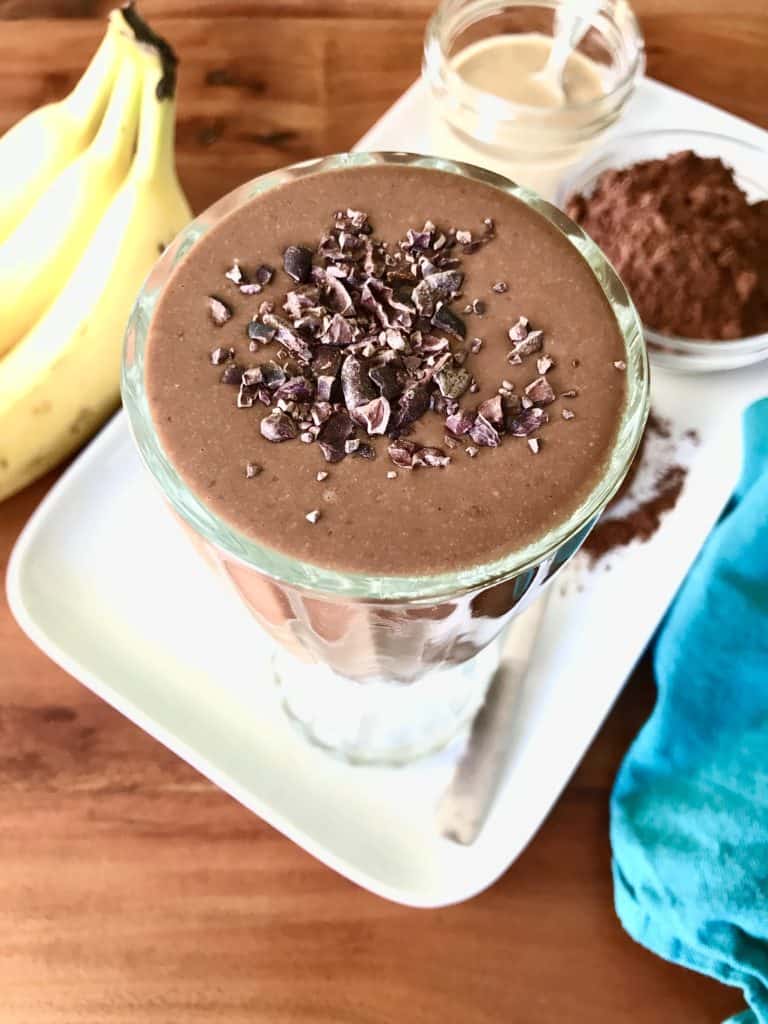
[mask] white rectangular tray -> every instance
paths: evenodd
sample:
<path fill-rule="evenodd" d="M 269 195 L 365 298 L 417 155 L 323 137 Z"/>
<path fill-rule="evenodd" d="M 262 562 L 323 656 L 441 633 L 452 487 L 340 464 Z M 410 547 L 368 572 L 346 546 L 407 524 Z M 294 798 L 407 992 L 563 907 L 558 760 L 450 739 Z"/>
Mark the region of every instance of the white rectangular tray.
<path fill-rule="evenodd" d="M 589 569 L 580 555 L 552 597 L 532 671 L 522 694 L 508 772 L 487 826 L 473 848 L 461 848 L 437 836 L 433 811 L 460 749 L 458 744 L 435 757 L 404 769 L 351 768 L 307 746 L 284 720 L 271 685 L 261 685 L 259 665 L 266 662 L 270 640 L 248 645 L 262 654 L 244 670 L 239 650 L 230 640 L 256 628 L 247 614 L 192 553 L 140 467 L 122 413 L 113 420 L 53 488 L 29 522 L 12 554 L 7 581 L 11 609 L 28 635 L 61 666 L 249 808 L 335 870 L 377 894 L 408 905 L 434 907 L 467 899 L 489 885 L 513 862 L 540 825 L 598 729 L 730 493 L 740 465 L 740 412 L 753 399 L 768 392 L 768 365 L 711 377 L 654 375 L 654 407 L 681 428 L 695 428 L 701 436 L 681 498 L 652 539 L 612 555 L 610 572 Z M 622 129 L 662 125 L 708 128 L 766 144 L 767 133 L 674 90 L 648 81 L 641 83 Z M 425 150 L 425 100 L 418 82 L 361 141 L 362 148 Z"/>

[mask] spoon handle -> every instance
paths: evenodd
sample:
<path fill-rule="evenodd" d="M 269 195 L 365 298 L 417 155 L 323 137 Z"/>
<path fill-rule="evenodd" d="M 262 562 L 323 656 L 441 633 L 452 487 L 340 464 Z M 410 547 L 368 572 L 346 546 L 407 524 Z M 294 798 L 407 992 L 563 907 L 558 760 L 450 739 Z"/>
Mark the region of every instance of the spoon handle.
<path fill-rule="evenodd" d="M 548 598 L 547 590 L 512 623 L 504 644 L 501 661 L 493 679 L 484 704 L 474 720 L 466 748 L 456 767 L 452 780 L 440 799 L 437 809 L 437 823 L 440 834 L 461 845 L 471 845 L 480 833 L 492 806 L 508 762 L 512 735 L 521 689 L 525 681 Z"/>
<path fill-rule="evenodd" d="M 571 52 L 576 49 L 588 30 L 601 5 L 601 0 L 565 0 L 556 8 L 553 34 L 553 41 L 547 63 L 547 73 L 558 79 L 560 78 Z"/>

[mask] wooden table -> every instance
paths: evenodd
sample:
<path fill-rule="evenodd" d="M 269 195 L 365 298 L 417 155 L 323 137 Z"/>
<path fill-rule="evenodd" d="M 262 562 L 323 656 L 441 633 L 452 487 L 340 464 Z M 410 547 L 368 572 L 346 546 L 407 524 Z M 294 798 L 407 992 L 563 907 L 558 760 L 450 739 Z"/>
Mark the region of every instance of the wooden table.
<path fill-rule="evenodd" d="M 658 960 L 627 939 L 613 915 L 609 866 L 607 797 L 621 756 L 652 705 L 653 688 L 647 663 L 638 670 L 548 822 L 511 871 L 491 890 L 463 906 L 426 913 L 390 905 L 336 876 L 237 804 L 54 666 L 25 639 L 0 598 L 0 1021 L 4 1024 L 276 1024 L 305 1021 L 315 1024 L 560 1024 L 570 1022 L 715 1024 L 740 1007 L 739 994 Z M 142 10 L 176 46 L 182 59 L 178 139 L 181 176 L 196 209 L 258 171 L 316 154 L 347 148 L 416 76 L 429 0 L 147 0 Z M 637 3 L 647 40 L 651 74 L 755 121 L 768 122 L 768 9 L 764 0 L 744 0 L 723 10 L 719 0 L 643 0 Z M 108 3 L 100 0 L 0 0 L 0 131 L 31 107 L 63 92 L 94 47 Z M 53 480 L 49 478 L 0 507 L 0 570 L 27 517 Z"/>

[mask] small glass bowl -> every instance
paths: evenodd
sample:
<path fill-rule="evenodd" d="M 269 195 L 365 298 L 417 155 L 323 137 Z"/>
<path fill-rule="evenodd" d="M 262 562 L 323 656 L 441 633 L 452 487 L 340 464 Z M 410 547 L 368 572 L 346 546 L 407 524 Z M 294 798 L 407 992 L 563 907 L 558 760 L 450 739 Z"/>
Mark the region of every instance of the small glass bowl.
<path fill-rule="evenodd" d="M 645 67 L 644 42 L 637 20 L 627 0 L 602 0 L 593 13 L 590 26 L 577 51 L 592 60 L 602 82 L 603 94 L 586 102 L 566 104 L 564 108 L 532 106 L 508 100 L 470 84 L 454 67 L 455 58 L 468 47 L 492 37 L 533 34 L 552 37 L 556 13 L 566 0 L 443 0 L 429 23 L 424 42 L 423 76 L 429 90 L 431 151 L 440 156 L 476 164 L 504 175 L 551 200 L 563 170 L 584 154 L 622 114 Z"/>
<path fill-rule="evenodd" d="M 595 156 L 577 166 L 561 180 L 555 199 L 556 205 L 563 209 L 572 194 L 591 193 L 600 174 L 607 170 L 625 167 L 640 161 L 661 158 L 682 150 L 691 150 L 701 157 L 718 157 L 733 170 L 737 184 L 742 188 L 751 202 L 768 199 L 768 150 L 721 134 L 691 130 L 665 129 L 630 134 L 614 138 Z M 768 358 L 768 332 L 727 341 L 684 338 L 663 334 L 643 324 L 650 359 L 655 366 L 674 371 L 695 373 L 737 369 Z"/>

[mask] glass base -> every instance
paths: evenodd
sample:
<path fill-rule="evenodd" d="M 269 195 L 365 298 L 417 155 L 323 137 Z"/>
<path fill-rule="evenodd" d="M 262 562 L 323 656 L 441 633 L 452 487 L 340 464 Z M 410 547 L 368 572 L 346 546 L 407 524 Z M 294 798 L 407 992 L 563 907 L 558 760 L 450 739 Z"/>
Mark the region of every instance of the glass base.
<path fill-rule="evenodd" d="M 277 650 L 273 659 L 275 679 L 280 687 L 284 710 L 310 742 L 352 763 L 365 764 L 401 765 L 441 749 L 469 724 L 481 706 L 499 659 L 499 645 L 496 641 L 464 664 L 432 671 L 413 684 L 402 684 L 384 679 L 361 682 L 338 675 L 322 664 L 305 664 L 282 649 Z"/>

